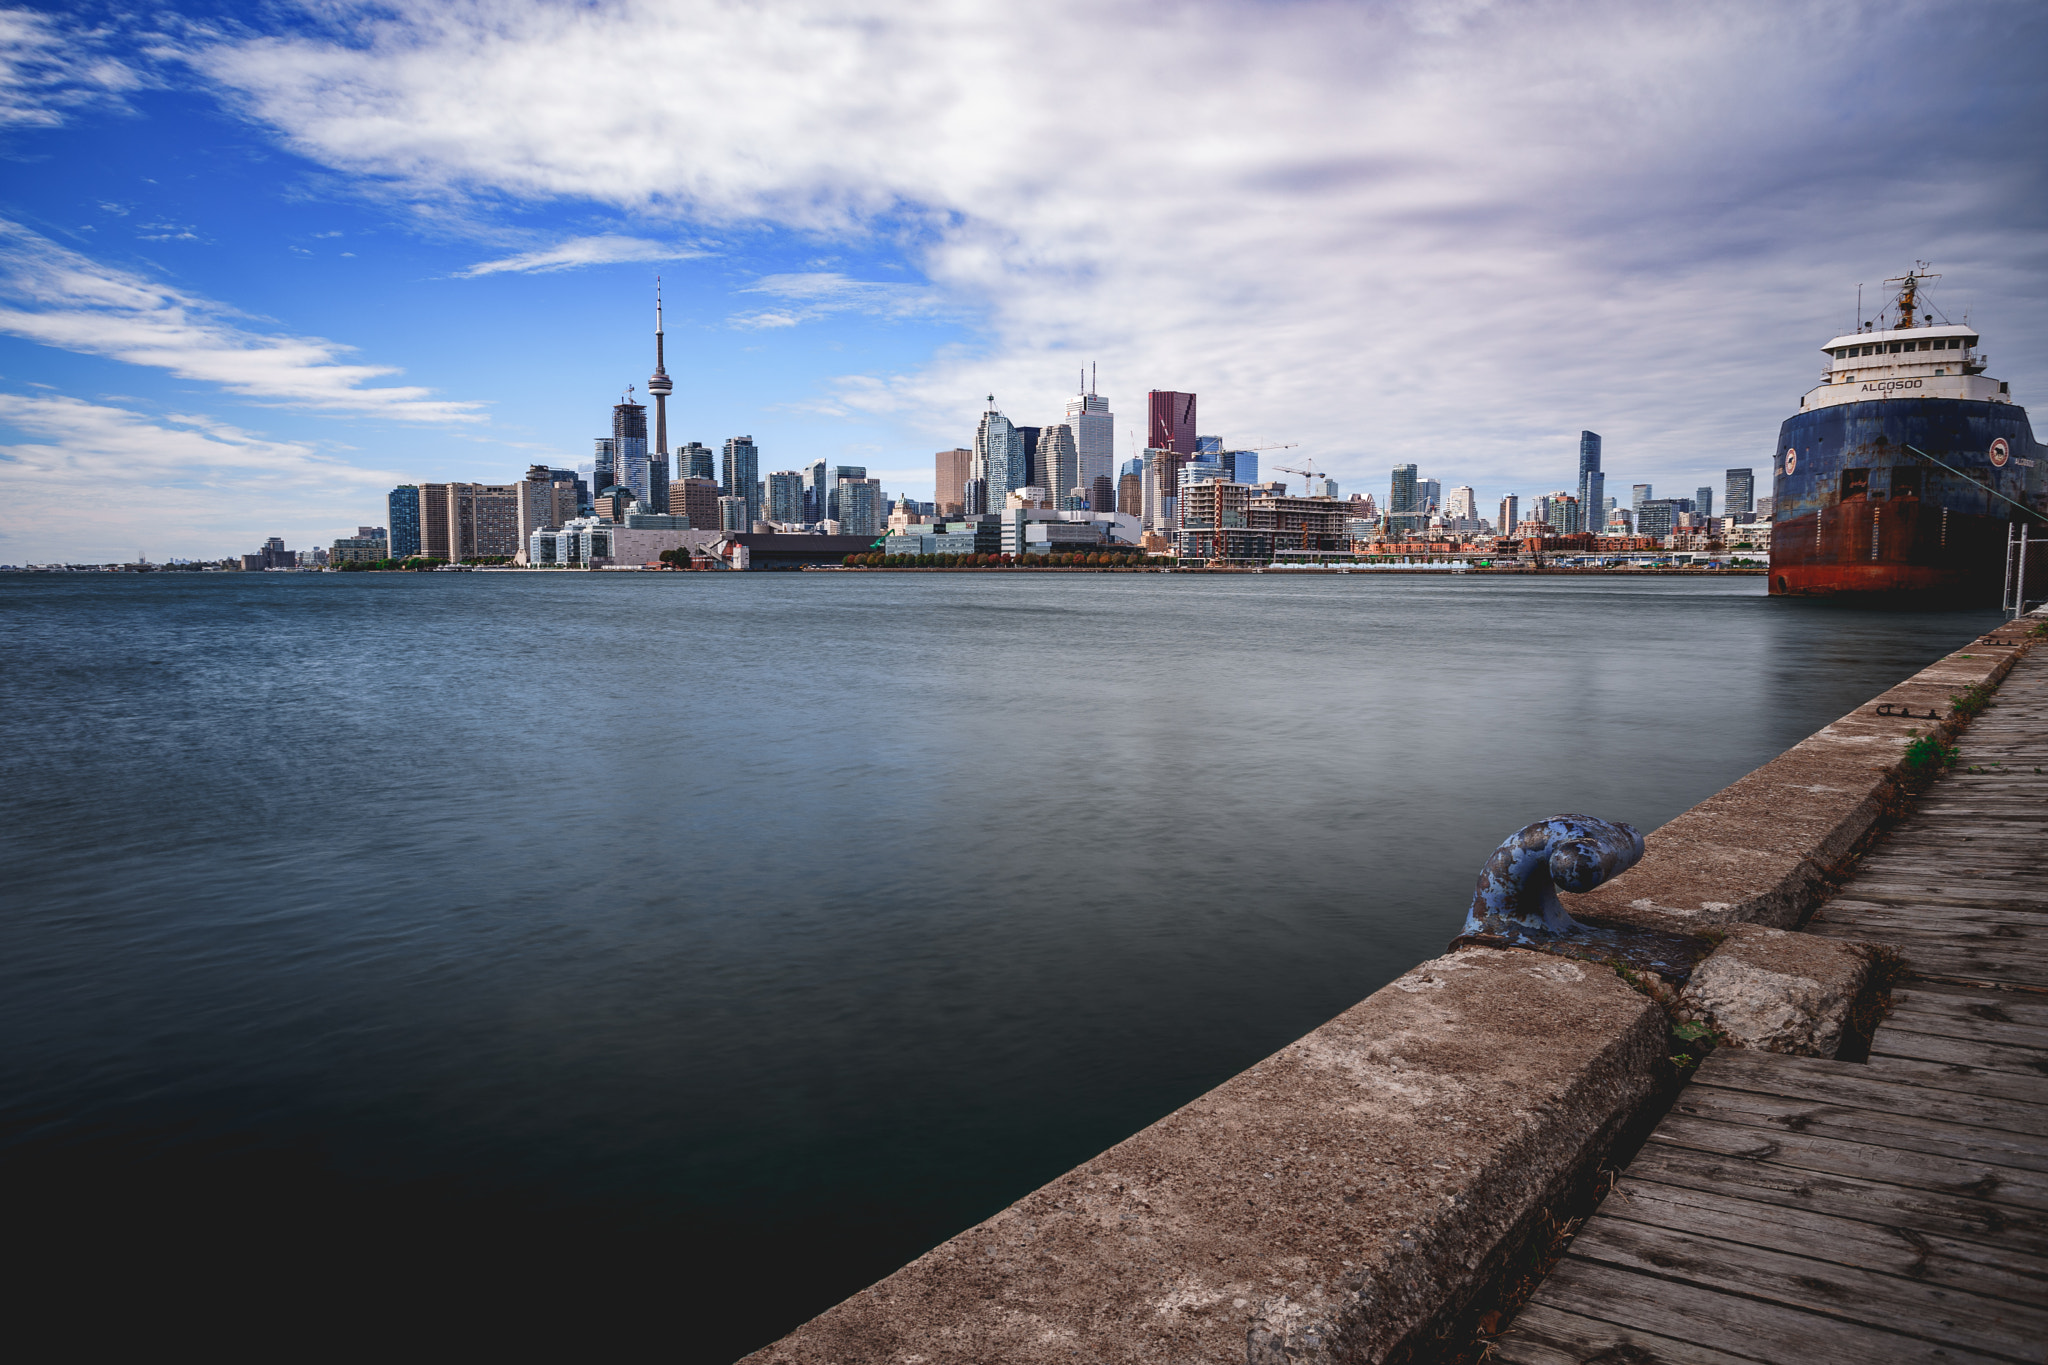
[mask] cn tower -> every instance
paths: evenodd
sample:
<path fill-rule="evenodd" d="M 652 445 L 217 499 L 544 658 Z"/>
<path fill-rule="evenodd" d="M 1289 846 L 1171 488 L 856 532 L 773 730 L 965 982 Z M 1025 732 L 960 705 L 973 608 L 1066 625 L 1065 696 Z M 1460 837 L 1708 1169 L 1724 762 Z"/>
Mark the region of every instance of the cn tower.
<path fill-rule="evenodd" d="M 657 461 L 666 471 L 668 455 L 666 437 L 665 405 L 667 396 L 672 392 L 672 383 L 665 370 L 664 342 L 660 282 L 657 276 L 656 327 L 656 364 L 654 373 L 648 384 L 648 390 L 654 397 L 656 406 L 655 425 L 655 452 L 650 464 Z"/>

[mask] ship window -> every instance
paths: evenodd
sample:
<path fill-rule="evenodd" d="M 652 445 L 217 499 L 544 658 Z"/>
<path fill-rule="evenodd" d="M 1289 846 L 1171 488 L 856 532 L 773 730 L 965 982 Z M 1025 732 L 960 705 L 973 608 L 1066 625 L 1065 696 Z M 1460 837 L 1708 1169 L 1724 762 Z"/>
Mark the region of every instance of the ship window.
<path fill-rule="evenodd" d="M 1959 338 L 1948 338 L 1946 349 L 1955 349 L 1959 348 L 1961 343 Z"/>
<path fill-rule="evenodd" d="M 1894 498 L 1911 497 L 1919 497 L 1921 492 L 1921 471 L 1917 468 L 1894 468 L 1891 473 L 1891 493 Z"/>
<path fill-rule="evenodd" d="M 1894 342 L 1889 344 L 1889 353 L 1900 353 L 1902 349 L 1902 344 Z"/>
<path fill-rule="evenodd" d="M 1866 345 L 1861 348 L 1861 353 L 1864 355 L 1868 355 L 1872 354 L 1875 348 L 1872 346 Z"/>
<path fill-rule="evenodd" d="M 1840 500 L 1845 501 L 1867 498 L 1870 472 L 1868 468 L 1857 469 L 1844 469 L 1841 474 L 1840 489 Z"/>
<path fill-rule="evenodd" d="M 1978 345 L 1980 338 L 1974 335 L 1963 338 L 1963 344 L 1965 348 L 1973 348 Z"/>

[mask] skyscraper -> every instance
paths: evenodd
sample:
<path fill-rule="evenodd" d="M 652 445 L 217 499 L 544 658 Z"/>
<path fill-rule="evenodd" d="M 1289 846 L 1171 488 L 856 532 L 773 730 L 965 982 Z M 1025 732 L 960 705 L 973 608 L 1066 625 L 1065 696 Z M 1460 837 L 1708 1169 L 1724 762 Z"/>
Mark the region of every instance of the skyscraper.
<path fill-rule="evenodd" d="M 616 459 L 616 442 L 611 438 L 595 438 L 594 466 L 591 481 L 593 496 L 600 494 L 605 490 L 619 483 L 619 475 Z"/>
<path fill-rule="evenodd" d="M 935 452 L 935 500 L 937 513 L 942 516 L 964 514 L 964 492 L 967 481 L 971 476 L 972 451 L 966 447 Z"/>
<path fill-rule="evenodd" d="M 1447 521 L 1467 522 L 1477 520 L 1476 492 L 1470 485 L 1460 485 L 1452 489 L 1442 504 L 1442 512 Z"/>
<path fill-rule="evenodd" d="M 1639 514 L 1642 506 L 1653 498 L 1653 489 L 1650 483 L 1632 485 L 1632 497 L 1631 510 Z"/>
<path fill-rule="evenodd" d="M 1158 451 L 1158 484 L 1162 505 L 1158 510 L 1163 519 L 1158 530 L 1171 527 L 1173 511 L 1170 501 L 1178 492 L 1180 467 L 1196 456 L 1196 394 L 1155 390 L 1148 392 L 1147 449 Z"/>
<path fill-rule="evenodd" d="M 670 477 L 666 436 L 666 399 L 673 388 L 665 369 L 664 343 L 660 281 L 657 276 L 656 325 L 656 367 L 647 389 L 654 396 L 656 408 L 655 440 L 650 459 L 649 491 L 652 510 L 659 513 L 669 513 L 669 487 Z"/>
<path fill-rule="evenodd" d="M 837 484 L 837 497 L 842 536 L 872 536 L 882 531 L 881 497 L 881 480 L 862 477 L 842 477 Z"/>
<path fill-rule="evenodd" d="M 692 478 L 717 479 L 716 453 L 699 442 L 693 441 L 677 449 L 676 455 L 676 479 Z"/>
<path fill-rule="evenodd" d="M 841 494 L 841 485 L 848 481 L 863 480 L 867 477 L 865 467 L 849 466 L 835 466 L 828 469 L 826 486 L 828 490 L 824 516 L 833 521 L 842 520 L 844 511 Z"/>
<path fill-rule="evenodd" d="M 1713 514 L 1713 505 L 1714 493 L 1710 486 L 1701 486 L 1696 489 L 1694 502 L 1696 512 L 1703 518 L 1711 518 Z"/>
<path fill-rule="evenodd" d="M 402 485 L 392 489 L 387 498 L 389 530 L 389 556 L 396 559 L 418 556 L 421 552 L 421 489 L 415 485 Z"/>
<path fill-rule="evenodd" d="M 1732 517 L 1746 517 L 1754 514 L 1754 470 L 1750 468 L 1727 469 L 1724 502 L 1725 514 Z"/>
<path fill-rule="evenodd" d="M 727 438 L 724 444 L 721 486 L 725 496 L 744 499 L 747 525 L 738 529 L 749 530 L 752 522 L 761 518 L 761 496 L 758 474 L 758 451 L 750 435 Z"/>
<path fill-rule="evenodd" d="M 1601 531 L 1605 504 L 1604 477 L 1601 467 L 1602 441 L 1599 434 L 1582 430 L 1579 451 L 1579 471 L 1577 499 L 1580 524 L 1575 530 Z"/>
<path fill-rule="evenodd" d="M 1037 449 L 1045 486 L 1050 490 L 1055 508 L 1070 510 L 1070 501 L 1079 496 L 1079 508 L 1087 505 L 1088 493 L 1080 474 L 1078 452 L 1071 426 L 1065 423 L 1057 423 L 1045 427 L 1038 436 Z"/>
<path fill-rule="evenodd" d="M 687 517 L 690 528 L 700 530 L 720 529 L 719 511 L 720 489 L 715 478 L 692 476 L 683 477 L 672 489 L 672 509 Z"/>
<path fill-rule="evenodd" d="M 1519 499 L 1518 495 L 1507 495 L 1501 499 L 1497 513 L 1498 519 L 1495 529 L 1496 534 L 1502 536 L 1512 536 L 1520 520 Z"/>
<path fill-rule="evenodd" d="M 644 405 L 627 401 L 613 406 L 613 454 L 616 483 L 632 490 L 640 507 L 651 509 L 651 477 L 647 444 L 646 411 Z"/>
<path fill-rule="evenodd" d="M 970 476 L 969 515 L 1001 510 L 1010 491 L 1027 483 L 1023 444 L 1009 420 L 996 408 L 991 394 L 988 409 L 984 412 L 976 434 Z"/>
<path fill-rule="evenodd" d="M 1426 480 L 1418 478 L 1416 485 L 1415 510 L 1424 518 L 1420 524 L 1426 525 L 1428 515 L 1433 512 L 1440 511 L 1442 506 L 1442 486 L 1440 480 L 1430 479 Z"/>
<path fill-rule="evenodd" d="M 1096 395 L 1091 375 L 1085 382 L 1085 390 L 1066 405 L 1066 423 L 1073 431 L 1078 463 L 1078 482 L 1092 488 L 1094 479 L 1099 476 L 1117 479 L 1114 449 L 1114 419 L 1106 399 Z"/>
<path fill-rule="evenodd" d="M 773 471 L 767 478 L 768 492 L 767 508 L 769 521 L 802 525 L 807 519 L 805 513 L 805 475 L 801 471 Z"/>
<path fill-rule="evenodd" d="M 1044 472 L 1037 447 L 1042 427 L 1012 426 L 1024 452 L 1025 466 L 1024 485 L 1048 486 L 1043 476 Z"/>
<path fill-rule="evenodd" d="M 1411 463 L 1393 466 L 1386 520 L 1389 537 L 1403 538 L 1424 525 L 1424 513 L 1418 502 L 1417 466 Z"/>

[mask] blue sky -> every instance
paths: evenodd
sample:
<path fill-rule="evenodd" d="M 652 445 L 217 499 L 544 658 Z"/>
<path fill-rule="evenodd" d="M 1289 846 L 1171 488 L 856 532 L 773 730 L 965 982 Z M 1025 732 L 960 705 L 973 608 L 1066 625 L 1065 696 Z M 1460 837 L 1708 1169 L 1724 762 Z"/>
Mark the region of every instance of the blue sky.
<path fill-rule="evenodd" d="M 1055 418 L 1081 365 L 1097 361 L 1126 446 L 1151 387 L 1198 391 L 1202 428 L 1238 444 L 1292 441 L 1345 488 L 1383 492 L 1391 463 L 1497 498 L 1570 486 L 1580 427 L 1603 432 L 1610 493 L 1645 480 L 1683 496 L 1730 465 L 1765 465 L 1777 425 L 1819 373 L 1819 346 L 1916 258 L 1943 273 L 1934 304 L 1975 324 L 2022 404 L 2048 392 L 2048 224 L 2042 185 L 2048 10 L 2021 3 L 1648 6 L 1613 4 L 495 4 L 0 8 L 0 561 L 226 555 L 278 533 L 298 548 L 382 519 L 382 493 L 395 478 L 513 479 L 532 461 L 582 463 L 623 387 L 647 379 L 652 276 L 667 282 L 672 443 L 753 434 L 769 470 L 825 459 L 867 465 L 889 489 L 929 496 L 933 450 L 967 442 L 986 392 L 1021 423 Z"/>

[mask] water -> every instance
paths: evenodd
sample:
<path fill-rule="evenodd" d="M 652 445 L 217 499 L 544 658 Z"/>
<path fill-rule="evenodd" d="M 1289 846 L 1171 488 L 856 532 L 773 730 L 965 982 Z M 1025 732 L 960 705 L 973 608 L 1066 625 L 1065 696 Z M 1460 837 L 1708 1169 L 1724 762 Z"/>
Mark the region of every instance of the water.
<path fill-rule="evenodd" d="M 237 1332 L 262 1321 L 521 1346 L 550 1339 L 606 1349 L 656 1336 L 671 1357 L 731 1359 L 1281 1046 L 1445 946 L 1489 850 L 1513 828 L 1560 810 L 1657 825 L 1995 621 L 1993 614 L 1887 615 L 1762 597 L 1763 580 L 1397 578 L 475 575 L 16 577 L 0 580 L 7 894 L 0 939 L 0 1181 L 13 1242 L 36 1251 L 29 1298 L 92 1283 Z"/>

